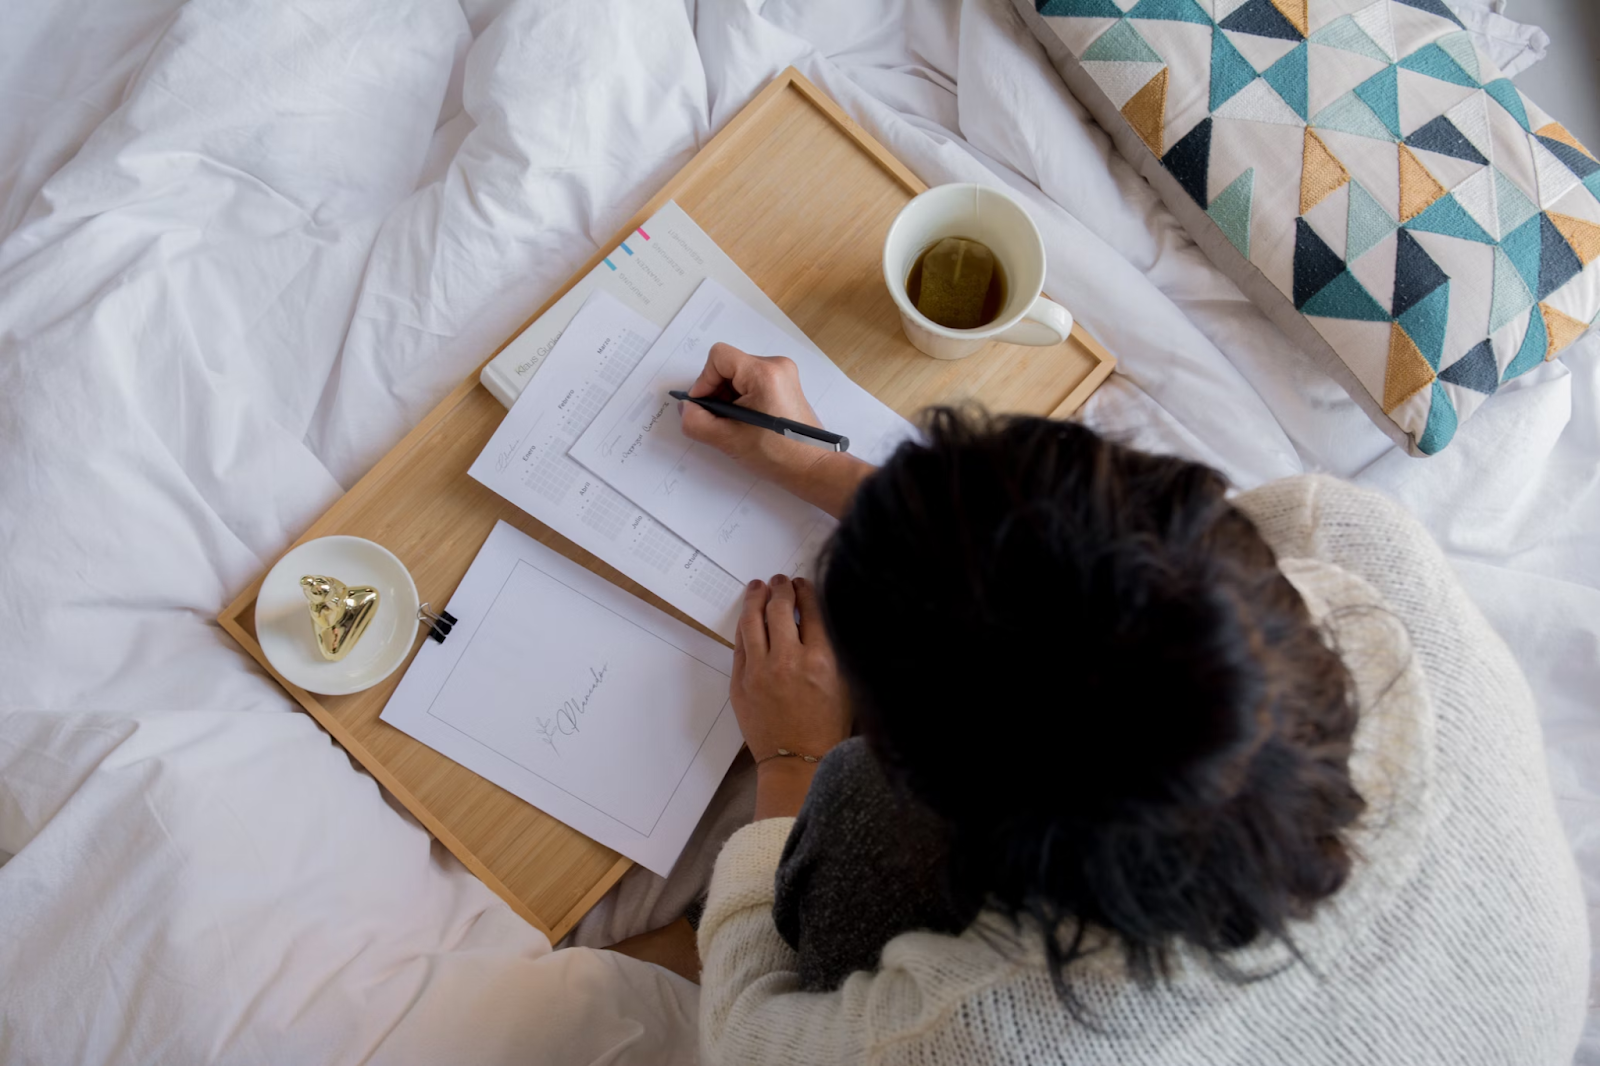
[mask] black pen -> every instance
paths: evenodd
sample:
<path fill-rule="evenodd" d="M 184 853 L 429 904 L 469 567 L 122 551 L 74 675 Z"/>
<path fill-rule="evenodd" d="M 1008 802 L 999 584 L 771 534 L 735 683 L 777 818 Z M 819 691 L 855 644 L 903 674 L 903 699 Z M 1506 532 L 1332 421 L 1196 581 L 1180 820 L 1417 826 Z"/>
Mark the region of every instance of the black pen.
<path fill-rule="evenodd" d="M 668 395 L 677 400 L 693 402 L 717 417 L 724 417 L 776 432 L 791 438 L 830 447 L 837 452 L 848 452 L 849 442 L 847 437 L 785 418 L 767 414 L 731 403 L 710 398 L 695 398 L 680 390 L 671 390 Z"/>

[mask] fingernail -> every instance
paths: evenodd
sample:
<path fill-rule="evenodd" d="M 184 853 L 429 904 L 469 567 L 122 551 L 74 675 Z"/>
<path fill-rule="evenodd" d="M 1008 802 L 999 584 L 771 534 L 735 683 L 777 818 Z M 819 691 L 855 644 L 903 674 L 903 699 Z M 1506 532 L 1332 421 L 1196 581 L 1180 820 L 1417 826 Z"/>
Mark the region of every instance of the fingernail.
<path fill-rule="evenodd" d="M 677 401 L 676 406 L 678 412 L 681 416 L 684 410 L 684 401 Z"/>
<path fill-rule="evenodd" d="M 747 586 L 747 590 L 754 591 L 760 588 L 763 583 L 758 579 L 756 580 L 752 580 Z"/>
<path fill-rule="evenodd" d="M 786 575 L 778 574 L 771 578 L 771 584 L 776 585 L 786 582 L 787 580 Z"/>

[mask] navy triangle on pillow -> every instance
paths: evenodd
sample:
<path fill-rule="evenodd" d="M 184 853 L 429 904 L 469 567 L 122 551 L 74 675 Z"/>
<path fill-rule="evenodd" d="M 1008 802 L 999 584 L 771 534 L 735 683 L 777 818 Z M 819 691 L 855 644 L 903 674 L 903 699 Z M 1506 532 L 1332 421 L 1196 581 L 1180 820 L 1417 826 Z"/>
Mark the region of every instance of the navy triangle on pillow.
<path fill-rule="evenodd" d="M 1452 10 L 1441 0 L 1396 0 L 1394 1 L 1447 19 L 1463 29 L 1465 29 L 1464 25 Z"/>
<path fill-rule="evenodd" d="M 1212 127 L 1212 118 L 1208 116 L 1169 149 L 1162 159 L 1162 163 L 1203 210 L 1208 206 L 1207 193 Z"/>
<path fill-rule="evenodd" d="M 1449 279 L 1448 276 L 1428 254 L 1410 233 L 1401 228 L 1398 232 L 1392 312 L 1397 318 Z"/>
<path fill-rule="evenodd" d="M 1600 164 L 1570 145 L 1551 137 L 1536 135 L 1538 140 L 1570 170 L 1581 179 L 1600 171 Z"/>
<path fill-rule="evenodd" d="M 1487 165 L 1488 161 L 1482 155 L 1447 117 L 1439 115 L 1406 137 L 1404 143 L 1411 147 L 1433 152 L 1481 165 Z"/>
<path fill-rule="evenodd" d="M 1344 271 L 1344 261 L 1312 228 L 1303 218 L 1297 218 L 1293 274 L 1294 304 L 1297 310 L 1303 309 L 1308 301 Z"/>
<path fill-rule="evenodd" d="M 1583 264 L 1551 220 L 1547 212 L 1540 215 L 1541 233 L 1540 265 L 1536 298 L 1541 301 L 1564 284 L 1583 269 Z"/>
<path fill-rule="evenodd" d="M 1249 0 L 1245 4 L 1234 11 L 1217 24 L 1223 29 L 1250 35 L 1297 41 L 1303 40 L 1302 33 L 1268 0 Z"/>
<path fill-rule="evenodd" d="M 1487 338 L 1454 363 L 1439 373 L 1440 380 L 1486 394 L 1494 394 L 1499 382 L 1499 372 L 1491 342 Z"/>

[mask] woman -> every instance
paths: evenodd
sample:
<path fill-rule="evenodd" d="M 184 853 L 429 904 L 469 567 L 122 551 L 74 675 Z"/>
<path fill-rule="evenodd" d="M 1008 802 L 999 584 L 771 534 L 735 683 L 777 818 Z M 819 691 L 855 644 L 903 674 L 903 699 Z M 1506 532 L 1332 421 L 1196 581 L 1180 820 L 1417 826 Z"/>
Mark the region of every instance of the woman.
<path fill-rule="evenodd" d="M 1583 1019 L 1589 950 L 1576 871 L 1553 812 L 1531 696 L 1510 654 L 1462 592 L 1426 533 L 1388 501 L 1328 478 L 1293 478 L 1226 500 L 1223 478 L 1200 465 L 1120 448 L 1071 423 L 934 414 L 924 443 L 904 445 L 881 470 L 685 406 L 684 431 L 841 519 L 824 557 L 821 585 L 778 577 L 749 586 L 736 642 L 732 702 L 759 769 L 756 815 L 720 852 L 698 934 L 707 1062 L 1558 1063 L 1570 1060 Z M 717 347 L 694 390 L 815 424 L 791 364 Z"/>

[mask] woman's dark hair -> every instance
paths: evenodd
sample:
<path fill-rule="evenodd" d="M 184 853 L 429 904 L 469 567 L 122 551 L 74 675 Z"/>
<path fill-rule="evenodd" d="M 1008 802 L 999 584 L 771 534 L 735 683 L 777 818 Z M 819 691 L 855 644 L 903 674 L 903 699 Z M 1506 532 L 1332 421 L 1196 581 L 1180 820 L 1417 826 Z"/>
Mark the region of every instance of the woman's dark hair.
<path fill-rule="evenodd" d="M 1040 923 L 1057 992 L 1073 1003 L 1064 975 L 1094 927 L 1115 933 L 1133 976 L 1146 984 L 1167 973 L 1172 947 L 1185 940 L 1232 974 L 1223 956 L 1263 935 L 1288 941 L 1287 926 L 1342 886 L 1352 861 L 1341 834 L 1364 809 L 1347 770 L 1357 713 L 1352 682 L 1252 522 L 1225 500 L 1226 479 L 1203 465 L 1120 447 L 1073 423 L 935 409 L 923 442 L 905 444 L 861 488 L 828 547 L 821 590 L 826 619 L 858 723 L 894 778 L 948 821 L 953 843 L 948 874 L 957 897 Z"/>

